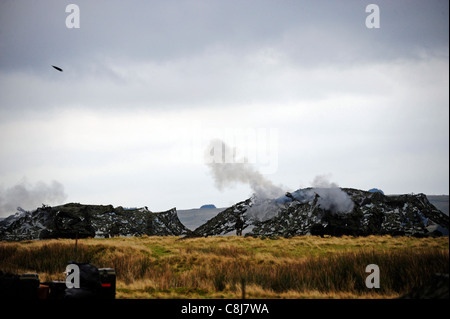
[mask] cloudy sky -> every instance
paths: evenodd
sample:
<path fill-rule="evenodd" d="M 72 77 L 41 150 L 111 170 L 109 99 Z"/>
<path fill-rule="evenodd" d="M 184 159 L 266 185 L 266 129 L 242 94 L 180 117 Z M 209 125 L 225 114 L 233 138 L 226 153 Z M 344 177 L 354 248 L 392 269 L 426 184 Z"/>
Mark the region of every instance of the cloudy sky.
<path fill-rule="evenodd" d="M 299 1 L 206 1 L 33 1 L 0 1 L 0 217 L 14 213 L 16 206 L 34 210 L 34 205 L 74 202 L 133 207 L 147 206 L 154 211 L 194 208 L 209 203 L 224 207 L 248 198 L 252 191 L 249 185 L 238 183 L 218 190 L 204 159 L 205 148 L 212 139 L 223 139 L 268 180 L 287 191 L 310 186 L 317 176 L 323 176 L 342 187 L 365 189 L 376 187 L 389 194 L 404 193 L 449 194 L 449 1 Z M 79 28 L 68 28 L 66 6 L 72 2 L 79 6 Z M 366 6 L 372 3 L 378 4 L 380 28 L 368 28 Z M 60 66 L 65 71 L 59 72 L 50 65 Z"/>

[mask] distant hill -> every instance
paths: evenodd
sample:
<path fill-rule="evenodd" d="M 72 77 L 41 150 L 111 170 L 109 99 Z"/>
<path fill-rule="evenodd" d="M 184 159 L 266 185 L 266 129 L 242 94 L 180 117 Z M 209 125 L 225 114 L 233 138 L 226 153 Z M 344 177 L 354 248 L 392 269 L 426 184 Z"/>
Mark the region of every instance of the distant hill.
<path fill-rule="evenodd" d="M 205 208 L 195 209 L 179 210 L 177 211 L 179 220 L 184 226 L 190 230 L 193 230 L 205 223 L 209 220 L 214 217 L 221 212 L 227 208 L 217 208 Z"/>
<path fill-rule="evenodd" d="M 199 208 L 202 209 L 215 209 L 216 207 L 215 205 L 211 204 L 205 204 L 207 205 L 203 205 Z"/>
<path fill-rule="evenodd" d="M 437 208 L 440 210 L 448 216 L 449 214 L 449 195 L 427 195 L 428 200 Z"/>

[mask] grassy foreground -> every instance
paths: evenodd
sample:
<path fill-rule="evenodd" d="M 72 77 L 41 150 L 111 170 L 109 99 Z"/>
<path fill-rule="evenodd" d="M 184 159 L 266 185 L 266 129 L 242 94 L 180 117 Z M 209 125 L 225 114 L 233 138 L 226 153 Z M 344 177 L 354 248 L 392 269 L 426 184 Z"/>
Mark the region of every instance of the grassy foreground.
<path fill-rule="evenodd" d="M 309 236 L 270 239 L 235 237 L 237 236 L 182 239 L 175 237 L 142 237 L 129 238 L 83 239 L 78 241 L 78 262 L 90 262 L 98 267 L 114 267 L 117 274 L 117 298 L 242 298 L 242 282 L 245 282 L 245 298 L 394 298 L 427 281 L 433 273 L 449 273 L 449 237 L 433 238 L 421 238 L 380 236 L 358 237 L 331 237 L 325 238 Z M 0 271 L 17 273 L 38 272 L 41 281 L 64 280 L 63 272 L 68 261 L 74 259 L 74 240 L 59 239 L 53 240 L 10 242 L 0 242 Z M 364 270 L 368 264 L 378 264 L 380 271 L 380 289 L 368 289 L 364 283 L 368 274 Z"/>

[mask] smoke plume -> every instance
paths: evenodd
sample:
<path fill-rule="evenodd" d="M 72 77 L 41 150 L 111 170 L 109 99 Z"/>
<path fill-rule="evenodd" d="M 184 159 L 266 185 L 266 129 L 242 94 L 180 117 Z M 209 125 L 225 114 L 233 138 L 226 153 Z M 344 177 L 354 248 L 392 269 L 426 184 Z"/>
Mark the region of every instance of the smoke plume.
<path fill-rule="evenodd" d="M 18 207 L 20 207 L 26 210 L 31 210 L 35 209 L 43 204 L 51 205 L 55 204 L 59 204 L 64 201 L 67 197 L 64 191 L 63 185 L 56 181 L 52 181 L 49 185 L 43 182 L 39 182 L 34 185 L 30 184 L 24 180 L 19 183 L 9 188 L 0 188 L 0 216 L 5 217 L 14 213 Z"/>
<path fill-rule="evenodd" d="M 312 183 L 313 188 L 308 191 L 311 196 L 315 194 L 319 195 L 318 202 L 319 206 L 323 209 L 330 211 L 333 213 L 345 213 L 353 210 L 354 204 L 349 195 L 345 192 L 335 183 L 330 182 L 325 175 L 316 176 Z"/>
<path fill-rule="evenodd" d="M 259 220 L 265 220 L 274 217 L 278 212 L 283 203 L 276 200 L 285 194 L 282 188 L 273 184 L 272 182 L 268 180 L 249 163 L 245 157 L 239 159 L 236 155 L 236 149 L 230 147 L 221 140 L 212 140 L 207 147 L 205 154 L 205 163 L 209 166 L 211 174 L 214 179 L 215 185 L 221 191 L 238 183 L 246 184 L 250 186 L 254 194 L 253 205 L 247 211 L 247 215 Z M 330 182 L 327 176 L 323 175 L 319 175 L 314 178 L 312 184 L 313 188 L 306 189 L 302 192 L 303 200 L 312 200 L 318 195 L 318 203 L 320 207 L 333 213 L 345 213 L 353 210 L 354 204 L 350 197 L 335 183 Z"/>
<path fill-rule="evenodd" d="M 222 191 L 227 187 L 231 187 L 238 183 L 246 184 L 250 186 L 256 198 L 261 199 L 275 198 L 284 194 L 283 190 L 268 180 L 249 163 L 245 157 L 237 158 L 236 153 L 236 149 L 230 147 L 221 140 L 215 139 L 210 142 L 205 153 L 205 162 L 210 168 L 211 174 L 214 179 L 215 185 L 218 189 Z"/>

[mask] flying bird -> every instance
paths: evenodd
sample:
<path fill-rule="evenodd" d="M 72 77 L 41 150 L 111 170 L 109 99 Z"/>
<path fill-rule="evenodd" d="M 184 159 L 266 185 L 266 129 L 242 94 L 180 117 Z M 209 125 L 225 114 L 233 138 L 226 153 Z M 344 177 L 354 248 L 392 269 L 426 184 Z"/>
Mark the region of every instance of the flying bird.
<path fill-rule="evenodd" d="M 62 72 L 64 71 L 60 68 L 56 66 L 52 65 L 52 67 L 61 72 Z"/>

